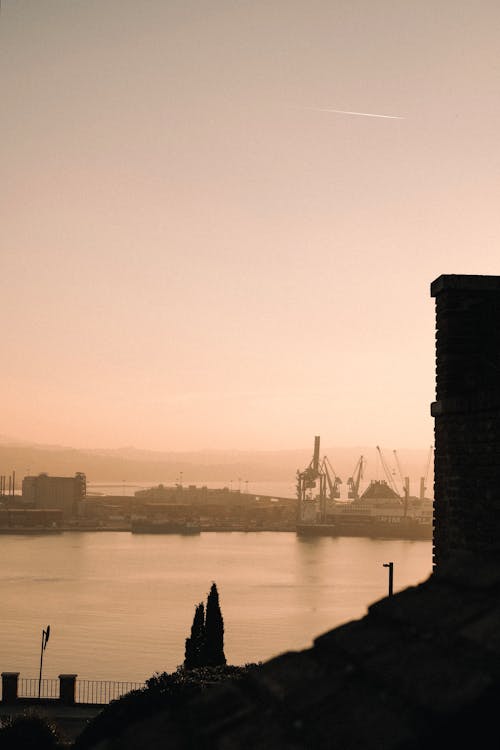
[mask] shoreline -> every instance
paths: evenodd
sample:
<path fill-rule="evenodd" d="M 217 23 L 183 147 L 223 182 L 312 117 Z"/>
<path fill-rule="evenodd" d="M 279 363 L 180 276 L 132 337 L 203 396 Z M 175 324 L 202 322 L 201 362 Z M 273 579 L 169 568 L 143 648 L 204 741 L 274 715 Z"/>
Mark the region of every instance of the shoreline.
<path fill-rule="evenodd" d="M 330 538 L 353 537 L 372 539 L 411 541 L 431 541 L 431 537 L 423 536 L 387 535 L 382 533 L 378 534 L 331 533 L 324 534 L 300 534 L 295 527 L 273 527 L 251 528 L 243 526 L 230 527 L 224 526 L 217 526 L 202 528 L 199 533 L 165 532 L 133 532 L 130 528 L 107 526 L 83 527 L 65 526 L 57 529 L 0 529 L 0 535 L 29 536 L 60 536 L 65 533 L 88 533 L 119 532 L 132 534 L 136 536 L 167 536 L 197 537 L 206 533 L 285 533 L 296 534 L 299 538 L 306 539 L 326 537 Z"/>

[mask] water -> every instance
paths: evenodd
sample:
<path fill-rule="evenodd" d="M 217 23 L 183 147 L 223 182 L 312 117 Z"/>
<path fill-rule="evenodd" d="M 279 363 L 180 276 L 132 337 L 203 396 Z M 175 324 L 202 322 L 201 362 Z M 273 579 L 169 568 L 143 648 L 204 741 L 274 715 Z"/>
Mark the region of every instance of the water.
<path fill-rule="evenodd" d="M 312 638 L 340 623 L 364 615 L 368 604 L 386 595 L 388 571 L 381 564 L 391 560 L 395 562 L 395 590 L 423 580 L 431 570 L 431 542 L 332 538 L 300 539 L 293 533 L 260 532 L 244 533 L 235 532 L 203 533 L 199 536 L 155 535 L 134 535 L 124 532 L 73 532 L 55 536 L 2 536 L 0 555 L 0 584 L 2 607 L 2 636 L 0 640 L 0 671 L 19 671 L 24 678 L 38 675 L 41 629 L 51 624 L 51 638 L 45 653 L 44 676 L 54 677 L 61 673 L 77 673 L 81 678 L 141 681 L 156 671 L 172 670 L 184 660 L 184 640 L 190 629 L 195 604 L 205 598 L 213 579 L 218 585 L 226 631 L 226 655 L 230 664 L 264 660 L 280 652 L 311 646 Z"/>

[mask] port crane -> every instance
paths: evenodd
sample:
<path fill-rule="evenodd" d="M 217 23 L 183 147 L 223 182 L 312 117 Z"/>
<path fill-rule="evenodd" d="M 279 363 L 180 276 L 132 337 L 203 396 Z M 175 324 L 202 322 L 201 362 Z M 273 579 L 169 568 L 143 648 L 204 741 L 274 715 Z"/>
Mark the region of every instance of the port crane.
<path fill-rule="evenodd" d="M 348 492 L 348 498 L 358 501 L 360 496 L 359 494 L 360 482 L 363 477 L 364 457 L 360 456 L 352 474 L 352 476 L 348 478 L 347 482 Z"/>
<path fill-rule="evenodd" d="M 426 467 L 424 476 L 420 478 L 420 499 L 423 500 L 425 499 L 425 492 L 427 488 L 427 481 L 432 457 L 433 453 L 433 447 L 431 444 L 428 454 Z"/>
<path fill-rule="evenodd" d="M 297 482 L 298 516 L 300 520 L 316 522 L 318 513 L 317 505 L 319 505 L 319 520 L 325 522 L 327 500 L 333 500 L 340 497 L 340 485 L 342 481 L 336 473 L 326 455 L 320 461 L 320 436 L 315 436 L 313 456 L 307 468 L 303 472 L 297 471 Z"/>
<path fill-rule="evenodd" d="M 375 446 L 378 453 L 381 463 L 384 472 L 387 480 L 387 482 L 391 489 L 399 496 L 400 496 L 390 470 L 384 458 L 381 450 L 379 446 Z"/>
<path fill-rule="evenodd" d="M 329 499 L 334 500 L 340 498 L 340 486 L 342 481 L 335 471 L 327 456 L 325 455 L 322 462 L 322 470 L 325 474 L 329 490 Z"/>
<path fill-rule="evenodd" d="M 398 471 L 401 483 L 405 497 L 409 497 L 410 487 L 410 481 L 408 476 L 403 476 L 402 470 L 397 451 L 393 449 L 393 453 Z"/>

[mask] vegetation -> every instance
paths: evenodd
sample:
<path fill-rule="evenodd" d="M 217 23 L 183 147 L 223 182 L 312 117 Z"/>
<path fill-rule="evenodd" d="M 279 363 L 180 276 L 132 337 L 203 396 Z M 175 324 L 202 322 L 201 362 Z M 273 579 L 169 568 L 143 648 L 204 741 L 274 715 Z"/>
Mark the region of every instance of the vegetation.
<path fill-rule="evenodd" d="M 205 636 L 204 665 L 209 666 L 220 666 L 226 664 L 226 659 L 224 653 L 224 625 L 219 602 L 219 597 L 216 585 L 213 582 L 207 601 L 205 624 Z"/>
<path fill-rule="evenodd" d="M 205 630 L 205 615 L 204 604 L 200 603 L 196 608 L 191 631 L 191 636 L 186 639 L 184 669 L 192 669 L 202 666 L 204 659 L 205 643 L 206 639 Z"/>
<path fill-rule="evenodd" d="M 88 750 L 107 738 L 118 738 L 131 725 L 149 718 L 161 711 L 169 712 L 173 720 L 180 725 L 185 726 L 189 723 L 186 713 L 187 704 L 196 695 L 227 679 L 242 679 L 251 671 L 259 667 L 255 663 L 242 666 L 224 666 L 195 668 L 188 670 L 179 667 L 175 673 L 156 674 L 148 680 L 144 689 L 133 691 L 110 703 L 85 729 L 75 742 L 75 750 Z"/>
<path fill-rule="evenodd" d="M 0 749 L 5 750 L 54 750 L 59 747 L 59 739 L 57 731 L 54 725 L 43 717 L 33 712 L 27 712 L 19 716 L 2 719 L 0 723 Z"/>
<path fill-rule="evenodd" d="M 224 624 L 219 602 L 219 596 L 215 582 L 213 583 L 207 599 L 206 614 L 203 602 L 196 606 L 190 637 L 186 639 L 184 669 L 189 670 L 201 667 L 214 667 L 226 665 L 226 659 L 224 653 Z"/>

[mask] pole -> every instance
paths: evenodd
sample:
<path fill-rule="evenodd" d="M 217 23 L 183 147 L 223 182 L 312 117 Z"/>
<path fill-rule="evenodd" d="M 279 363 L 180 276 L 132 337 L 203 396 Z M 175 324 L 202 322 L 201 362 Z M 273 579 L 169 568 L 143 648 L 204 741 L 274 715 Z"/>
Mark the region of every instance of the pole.
<path fill-rule="evenodd" d="M 38 696 L 39 700 L 41 696 L 41 684 L 42 674 L 43 660 L 44 646 L 44 642 L 45 630 L 42 630 L 42 636 L 41 647 L 40 660 L 39 681 Z"/>
<path fill-rule="evenodd" d="M 41 696 L 41 685 L 43 662 L 43 656 L 45 649 L 46 649 L 50 634 L 50 625 L 48 625 L 47 628 L 42 630 L 41 650 L 40 659 L 39 683 L 38 694 L 39 700 Z"/>
<path fill-rule="evenodd" d="M 394 565 L 393 561 L 388 563 L 384 563 L 382 567 L 388 568 L 388 595 L 389 597 L 393 596 L 393 575 Z"/>

